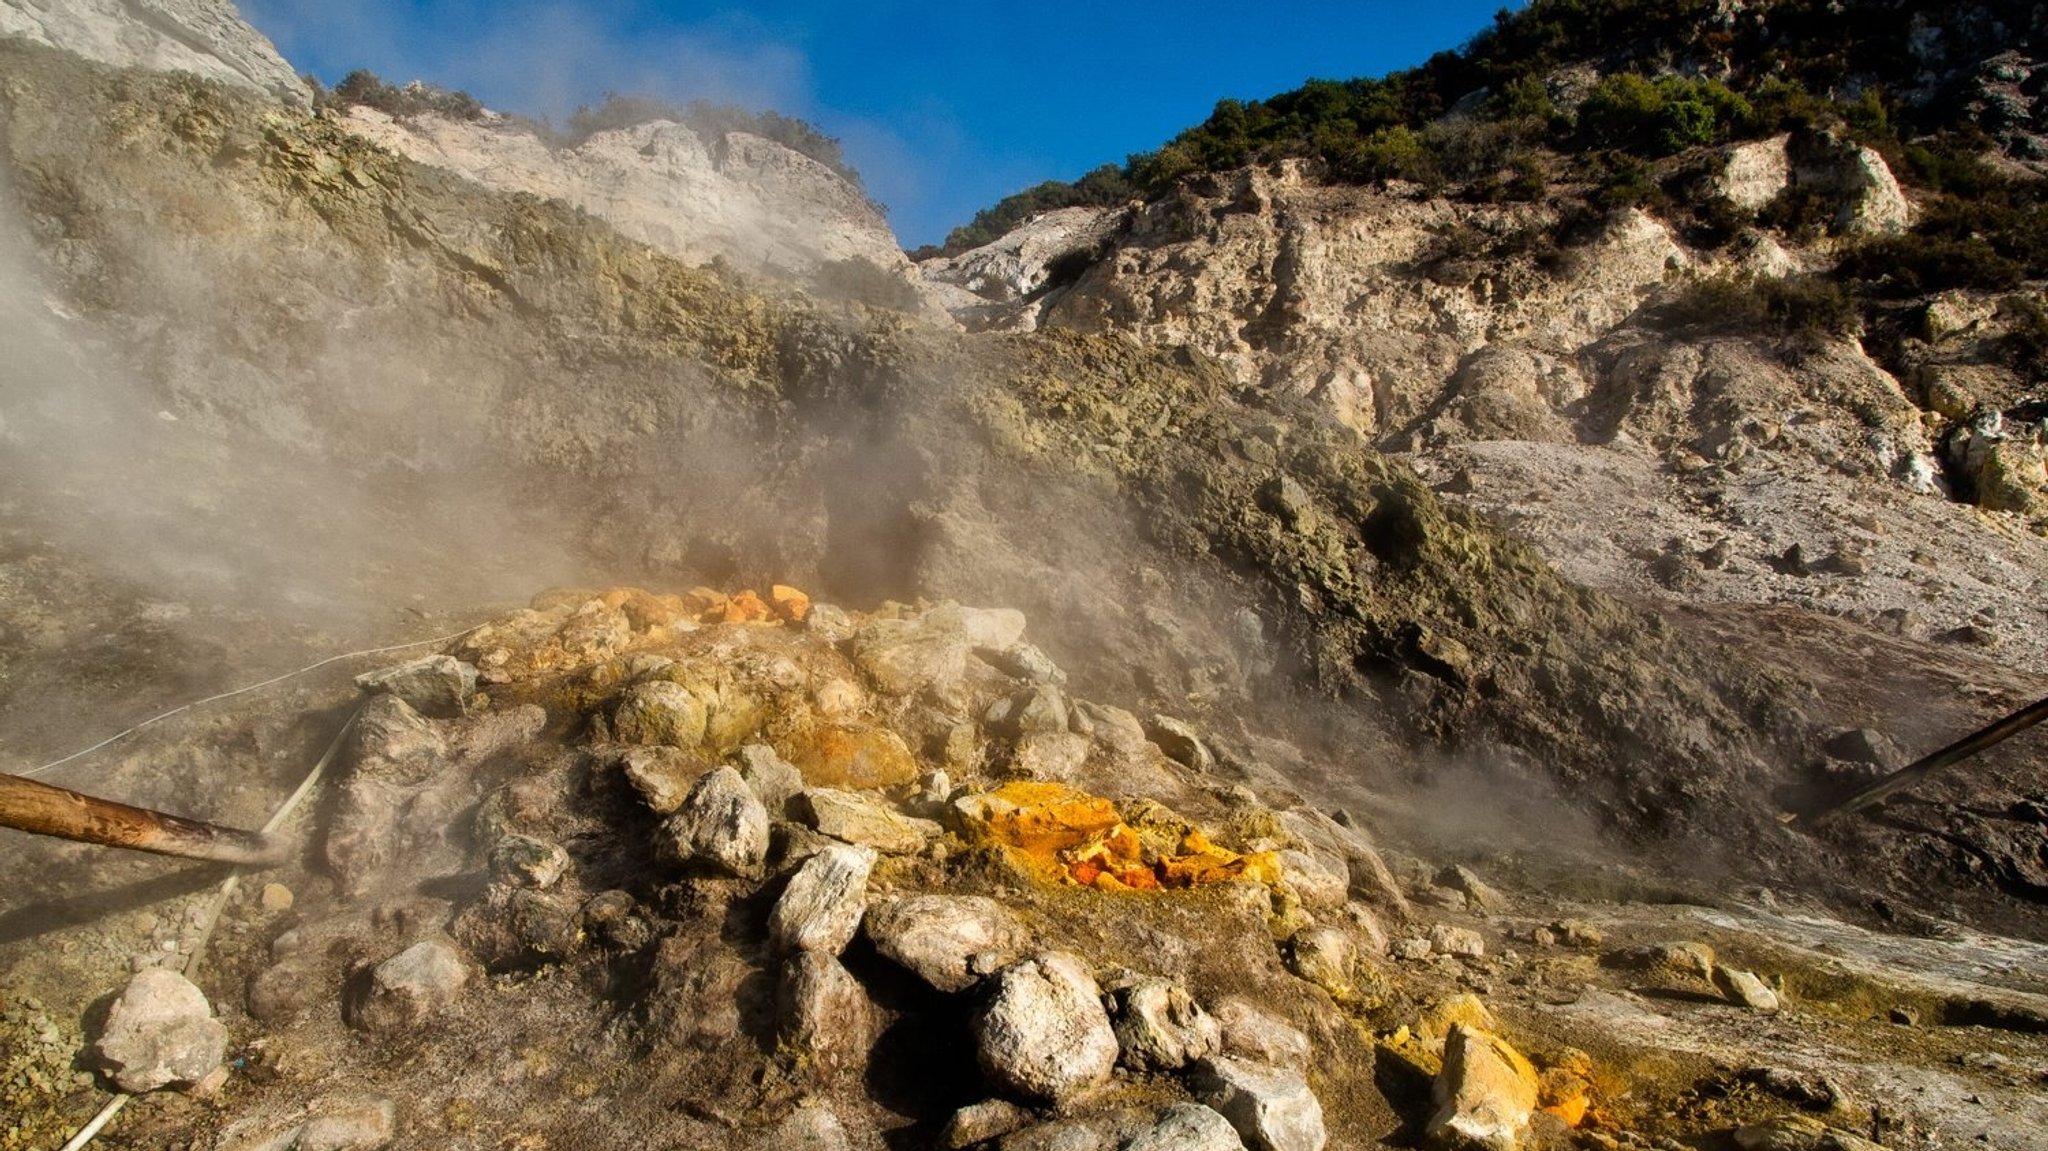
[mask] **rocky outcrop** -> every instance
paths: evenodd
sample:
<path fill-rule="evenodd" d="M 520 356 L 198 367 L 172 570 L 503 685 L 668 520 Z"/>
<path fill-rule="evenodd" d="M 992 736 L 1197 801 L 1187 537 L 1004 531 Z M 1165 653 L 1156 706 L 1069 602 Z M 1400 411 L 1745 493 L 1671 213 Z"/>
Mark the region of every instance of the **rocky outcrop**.
<path fill-rule="evenodd" d="M 229 0 L 0 0 L 0 37 L 15 36 L 58 48 L 102 63 L 167 72 L 186 72 L 258 92 L 296 106 L 310 105 L 310 90 L 266 36 L 247 23 Z"/>
<path fill-rule="evenodd" d="M 495 190 L 559 199 L 601 217 L 623 234 L 693 264 L 722 259 L 736 266 L 821 286 L 828 295 L 857 290 L 864 277 L 896 286 L 870 299 L 888 304 L 892 294 L 914 301 L 922 287 L 878 207 L 860 189 L 821 163 L 768 139 L 738 131 L 709 139 L 684 124 L 662 120 L 596 133 L 572 147 L 555 147 L 530 129 L 496 116 L 460 121 L 429 113 L 398 119 L 371 107 L 351 107 L 344 123 L 354 134 L 421 163 L 447 169 Z"/>

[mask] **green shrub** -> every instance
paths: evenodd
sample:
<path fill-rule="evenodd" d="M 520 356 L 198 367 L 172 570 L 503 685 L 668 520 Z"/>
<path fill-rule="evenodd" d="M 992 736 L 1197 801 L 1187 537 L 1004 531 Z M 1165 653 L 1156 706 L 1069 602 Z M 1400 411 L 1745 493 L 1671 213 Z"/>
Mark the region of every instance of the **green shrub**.
<path fill-rule="evenodd" d="M 1844 255 L 1835 269 L 1838 276 L 1855 283 L 1861 291 L 1882 297 L 1907 298 L 1951 289 L 2008 290 L 2019 285 L 2024 276 L 2019 263 L 2004 257 L 1981 237 L 1956 238 L 1928 235 L 1918 231 L 1898 236 L 1880 237 L 1865 241 Z"/>
<path fill-rule="evenodd" d="M 1590 91 L 1578 110 L 1579 135 L 1589 144 L 1653 157 L 1670 155 L 1688 148 L 1728 139 L 1748 130 L 1756 117 L 1750 102 L 1718 81 L 1694 78 L 1666 77 L 1654 81 L 1633 73 L 1619 73 L 1606 77 Z"/>
<path fill-rule="evenodd" d="M 466 91 L 452 90 L 416 81 L 400 86 L 387 83 L 367 69 L 357 69 L 349 73 L 329 91 L 320 95 L 315 102 L 320 106 L 339 111 L 352 106 L 368 106 L 397 118 L 434 114 L 455 120 L 472 121 L 482 118 L 486 110 L 479 100 Z"/>
<path fill-rule="evenodd" d="M 1856 328 L 1857 314 L 1852 297 L 1840 284 L 1824 276 L 1773 277 L 1731 274 L 1695 279 L 1662 308 L 1659 319 L 1673 328 L 1694 333 L 1714 333 L 1780 337 L 1848 334 Z"/>

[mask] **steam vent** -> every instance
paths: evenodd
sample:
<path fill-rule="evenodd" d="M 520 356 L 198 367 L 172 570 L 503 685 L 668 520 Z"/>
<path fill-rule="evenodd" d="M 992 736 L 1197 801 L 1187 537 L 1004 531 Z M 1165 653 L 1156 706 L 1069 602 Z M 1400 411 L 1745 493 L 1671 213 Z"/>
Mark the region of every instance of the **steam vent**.
<path fill-rule="evenodd" d="M 1532 0 L 1480 14 L 1427 59 L 1378 59 L 1459 5 L 1177 5 L 1097 6 L 1085 28 L 989 5 L 499 4 L 0 0 L 0 1151 L 2048 1151 L 2048 307 L 2048 10 L 2037 0 Z M 906 123 L 813 99 L 820 122 L 704 100 L 703 28 L 735 29 L 753 91 L 860 48 L 833 76 L 915 87 L 917 124 L 951 123 L 946 85 L 996 78 L 1062 141 L 1114 138 L 1132 79 L 1164 97 L 1184 71 L 1213 115 L 936 225 L 899 187 L 967 196 L 945 163 L 1022 173 L 1018 141 L 962 129 L 934 159 Z M 1317 51 L 1358 65 L 1288 92 L 1233 91 L 1235 67 Z M 346 52 L 398 51 L 506 85 L 472 95 Z M 1004 22 L 959 59 L 915 59 L 934 19 Z M 576 110 L 543 102 L 642 82 Z"/>

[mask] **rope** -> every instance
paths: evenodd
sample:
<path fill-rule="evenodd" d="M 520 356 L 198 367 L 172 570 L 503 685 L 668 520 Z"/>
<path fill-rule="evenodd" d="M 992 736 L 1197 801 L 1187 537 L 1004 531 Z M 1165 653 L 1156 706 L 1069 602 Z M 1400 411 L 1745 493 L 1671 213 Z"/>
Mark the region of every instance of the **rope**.
<path fill-rule="evenodd" d="M 362 711 L 359 707 L 342 725 L 320 758 L 298 786 L 261 829 L 263 834 L 271 834 L 284 824 L 315 787 L 333 761 Z M 189 978 L 197 971 L 218 920 L 239 885 L 240 874 L 238 870 L 224 880 L 201 919 L 198 935 L 181 971 Z M 77 1132 L 60 1151 L 81 1151 L 134 1096 L 124 1092 L 115 1095 L 96 1116 Z M 378 651 L 397 650 L 387 647 Z"/>
<path fill-rule="evenodd" d="M 252 684 L 190 702 L 152 717 L 86 748 L 17 775 L 33 778 L 123 739 L 161 721 L 201 706 L 252 692 L 310 672 L 333 663 L 364 656 L 383 654 L 453 641 L 477 629 L 473 627 L 441 637 L 376 648 L 358 650 L 329 657 L 295 670 Z"/>

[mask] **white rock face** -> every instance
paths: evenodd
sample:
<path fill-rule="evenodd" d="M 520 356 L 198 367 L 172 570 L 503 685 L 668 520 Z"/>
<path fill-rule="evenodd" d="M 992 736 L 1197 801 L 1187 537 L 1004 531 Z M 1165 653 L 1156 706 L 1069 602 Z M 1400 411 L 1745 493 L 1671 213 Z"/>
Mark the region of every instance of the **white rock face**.
<path fill-rule="evenodd" d="M 228 0 L 0 0 L 0 36 L 18 36 L 112 66 L 190 72 L 205 78 L 255 90 L 302 107 L 310 104 L 309 90 L 267 37 L 246 22 Z"/>
<path fill-rule="evenodd" d="M 1766 140 L 1741 143 L 1729 148 L 1726 167 L 1719 181 L 1719 190 L 1738 206 L 1749 211 L 1756 211 L 1772 201 L 1790 183 L 1791 165 L 1787 149 L 1789 136 L 1780 135 Z"/>
<path fill-rule="evenodd" d="M 352 107 L 345 124 L 353 133 L 416 161 L 458 173 L 489 188 L 563 200 L 604 219 L 624 235 L 695 264 L 722 258 L 750 270 L 807 280 L 836 261 L 861 260 L 913 288 L 921 285 L 879 210 L 858 189 L 823 164 L 773 141 L 738 131 L 710 140 L 683 124 L 662 120 L 595 134 L 575 148 L 559 149 L 497 117 L 465 122 L 429 114 L 398 120 L 376 109 Z"/>
<path fill-rule="evenodd" d="M 919 269 L 946 308 L 971 327 L 1008 327 L 1004 319 L 1014 311 L 1000 306 L 1029 300 L 1048 288 L 1066 261 L 1087 258 L 1118 232 L 1129 218 L 1131 209 L 1076 207 L 1039 214 L 992 243 L 957 255 L 926 261 Z M 1027 312 L 1017 325 L 1027 329 L 1033 324 Z"/>

